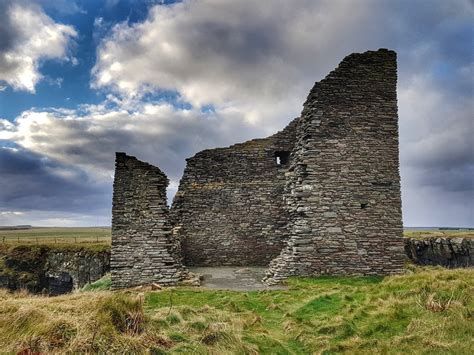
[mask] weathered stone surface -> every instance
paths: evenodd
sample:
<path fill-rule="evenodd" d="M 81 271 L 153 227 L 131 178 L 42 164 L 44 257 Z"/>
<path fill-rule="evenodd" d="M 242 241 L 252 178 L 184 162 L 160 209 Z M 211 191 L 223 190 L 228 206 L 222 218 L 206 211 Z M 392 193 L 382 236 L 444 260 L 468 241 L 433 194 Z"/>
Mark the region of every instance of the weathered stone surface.
<path fill-rule="evenodd" d="M 378 50 L 348 56 L 323 80 L 315 84 L 307 99 L 297 127 L 297 142 L 291 156 L 290 172 L 285 197 L 293 225 L 288 245 L 277 259 L 272 261 L 266 280 L 270 283 L 277 282 L 289 276 L 331 274 L 392 274 L 402 271 L 404 258 L 403 247 L 398 150 L 398 123 L 396 93 L 396 55 L 394 51 Z M 294 247 L 300 239 L 309 240 L 315 249 L 300 250 Z M 312 186 L 311 195 L 299 194 L 303 186 Z M 299 228 L 301 221 L 312 230 Z M 362 248 L 370 253 L 358 253 Z"/>
<path fill-rule="evenodd" d="M 186 168 L 177 193 L 174 199 L 171 212 L 173 223 L 176 228 L 176 235 L 182 242 L 185 265 L 261 265 L 265 266 L 280 253 L 288 237 L 286 228 L 289 216 L 282 197 L 285 185 L 285 173 L 289 165 L 286 161 L 296 139 L 295 132 L 295 120 L 282 131 L 266 139 L 257 139 L 225 148 L 205 150 L 188 159 Z M 277 165 L 277 156 L 282 160 Z"/>
<path fill-rule="evenodd" d="M 166 188 L 168 184 L 168 179 L 160 169 L 123 153 L 117 153 L 114 186 L 112 217 L 112 234 L 111 269 L 112 287 L 121 288 L 154 283 L 165 285 L 175 285 L 185 276 L 185 271 L 181 263 L 181 255 L 178 240 L 171 235 L 171 228 L 168 218 L 168 208 L 166 202 Z"/>
<path fill-rule="evenodd" d="M 474 266 L 474 240 L 467 238 L 429 238 L 420 240 L 411 238 L 405 238 L 405 251 L 408 258 L 416 264 L 425 265 L 439 265 L 447 267 L 470 267 Z"/>
<path fill-rule="evenodd" d="M 110 253 L 107 251 L 95 252 L 84 249 L 77 251 L 66 251 L 58 250 L 47 253 L 45 267 L 45 278 L 47 279 L 48 291 L 51 294 L 61 294 L 76 290 L 81 288 L 87 284 L 98 280 L 108 272 L 110 271 Z"/>
<path fill-rule="evenodd" d="M 185 273 L 181 263 L 202 266 L 233 265 L 266 265 L 272 261 L 265 282 L 274 283 L 293 275 L 348 274 L 392 274 L 402 271 L 404 259 L 402 231 L 398 147 L 398 124 L 396 90 L 396 53 L 382 49 L 347 56 L 337 68 L 311 90 L 301 115 L 280 132 L 268 138 L 253 140 L 226 148 L 204 150 L 189 159 L 170 213 L 165 202 L 166 177 L 159 169 L 121 153 L 117 156 L 113 211 L 112 278 L 115 288 L 153 282 L 176 284 Z"/>

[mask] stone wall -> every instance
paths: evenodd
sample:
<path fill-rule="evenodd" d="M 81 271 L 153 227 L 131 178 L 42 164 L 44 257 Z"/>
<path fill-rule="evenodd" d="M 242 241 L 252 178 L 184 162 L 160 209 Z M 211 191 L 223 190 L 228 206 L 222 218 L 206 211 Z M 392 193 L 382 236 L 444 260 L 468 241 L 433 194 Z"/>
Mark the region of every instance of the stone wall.
<path fill-rule="evenodd" d="M 288 237 L 287 226 L 289 217 L 282 197 L 285 184 L 285 174 L 289 166 L 288 156 L 294 145 L 296 119 L 280 132 L 268 138 L 254 140 L 224 148 L 205 150 L 188 159 L 186 168 L 172 207 L 172 216 L 175 234 L 182 240 L 183 255 L 186 265 L 268 265 L 270 261 L 280 253 Z"/>
<path fill-rule="evenodd" d="M 432 238 L 421 239 L 407 238 L 405 240 L 405 251 L 408 258 L 416 264 L 425 265 L 439 265 L 447 267 L 470 267 L 474 266 L 474 240 L 467 238 L 442 238 L 434 237 Z"/>
<path fill-rule="evenodd" d="M 348 56 L 323 80 L 315 84 L 305 103 L 297 129 L 297 143 L 290 159 L 291 163 L 287 186 L 286 200 L 289 207 L 292 223 L 291 235 L 288 244 L 279 257 L 272 262 L 267 279 L 267 283 L 274 283 L 292 275 L 392 274 L 402 271 L 404 260 L 398 151 L 398 126 L 396 88 L 396 55 L 394 51 L 378 50 Z"/>
<path fill-rule="evenodd" d="M 111 267 L 112 287 L 117 288 L 127 287 L 155 282 L 166 285 L 174 285 L 182 279 L 184 270 L 181 264 L 181 256 L 178 243 L 171 235 L 168 217 L 169 211 L 166 201 L 166 189 L 169 181 L 163 172 L 158 168 L 138 160 L 134 157 L 128 156 L 124 153 L 117 153 L 116 160 L 112 215 L 112 234 Z"/>
<path fill-rule="evenodd" d="M 187 265 L 267 265 L 271 263 L 266 282 L 274 283 L 293 275 L 392 274 L 402 271 L 404 260 L 402 232 L 398 144 L 398 125 L 396 87 L 396 53 L 382 49 L 347 56 L 337 68 L 311 90 L 300 117 L 292 122 L 282 131 L 268 138 L 253 140 L 226 148 L 205 150 L 188 159 L 186 168 L 169 215 L 165 200 L 166 177 L 159 169 L 121 153 L 117 155 L 113 213 L 112 278 L 115 287 L 154 282 L 173 284 L 182 276 L 181 255 Z"/>

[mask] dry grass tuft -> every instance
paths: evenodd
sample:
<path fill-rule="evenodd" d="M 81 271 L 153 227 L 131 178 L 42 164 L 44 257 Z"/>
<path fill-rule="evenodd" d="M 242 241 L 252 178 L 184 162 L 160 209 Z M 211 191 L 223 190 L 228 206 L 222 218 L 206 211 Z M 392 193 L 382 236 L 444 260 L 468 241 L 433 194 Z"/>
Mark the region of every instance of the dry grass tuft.
<path fill-rule="evenodd" d="M 147 320 L 143 308 L 144 298 L 121 293 L 103 292 L 95 292 L 55 297 L 43 297 L 18 293 L 10 294 L 2 290 L 0 294 L 2 301 L 0 308 L 0 349 L 9 352 L 22 351 L 26 353 L 76 352 L 132 351 L 140 351 L 146 348 L 144 340 L 152 341 L 156 338 L 153 333 L 146 333 Z M 160 338 L 155 341 L 161 344 L 168 342 Z"/>
<path fill-rule="evenodd" d="M 0 290 L 0 349 L 5 352 L 29 354 L 38 353 L 140 353 L 249 354 L 268 353 L 295 354 L 318 353 L 374 354 L 397 353 L 439 353 L 472 354 L 474 349 L 474 335 L 473 318 L 474 270 L 464 269 L 450 270 L 433 267 L 415 268 L 408 274 L 384 278 L 358 277 L 329 277 L 292 279 L 288 281 L 289 290 L 261 292 L 239 292 L 185 288 L 164 289 L 159 292 L 139 293 L 135 291 L 118 292 L 104 291 L 85 292 L 50 298 L 29 295 L 24 292 L 13 294 Z"/>
<path fill-rule="evenodd" d="M 441 301 L 443 300 L 436 299 L 436 293 L 432 293 L 428 295 L 428 296 L 425 303 L 425 308 L 433 312 L 441 312 L 446 310 L 450 307 L 452 299 L 452 298 L 446 301 Z"/>

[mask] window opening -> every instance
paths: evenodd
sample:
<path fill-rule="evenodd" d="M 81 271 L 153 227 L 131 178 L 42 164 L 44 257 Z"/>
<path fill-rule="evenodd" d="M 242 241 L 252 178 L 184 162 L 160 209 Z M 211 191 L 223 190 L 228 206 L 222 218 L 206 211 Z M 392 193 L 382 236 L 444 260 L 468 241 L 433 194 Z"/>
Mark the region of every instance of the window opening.
<path fill-rule="evenodd" d="M 275 160 L 277 165 L 286 165 L 288 162 L 290 153 L 286 151 L 279 151 L 275 152 Z"/>

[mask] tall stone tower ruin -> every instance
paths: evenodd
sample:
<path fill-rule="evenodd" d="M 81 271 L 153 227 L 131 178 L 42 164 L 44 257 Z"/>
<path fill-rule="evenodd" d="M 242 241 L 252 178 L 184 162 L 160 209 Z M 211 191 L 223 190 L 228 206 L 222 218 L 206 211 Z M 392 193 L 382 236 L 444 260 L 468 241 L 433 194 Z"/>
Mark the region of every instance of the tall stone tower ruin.
<path fill-rule="evenodd" d="M 402 271 L 404 256 L 403 252 L 398 139 L 398 124 L 396 86 L 396 53 L 388 50 L 349 55 L 325 79 L 315 84 L 306 101 L 297 129 L 297 141 L 292 154 L 288 180 L 288 193 L 285 197 L 290 210 L 291 230 L 287 245 L 278 258 L 272 261 L 268 276 L 269 282 L 276 282 L 293 275 L 393 274 Z"/>
<path fill-rule="evenodd" d="M 386 275 L 401 272 L 404 264 L 398 149 L 398 123 L 396 89 L 396 54 L 392 51 L 381 49 L 347 56 L 325 79 L 315 84 L 307 99 L 300 117 L 294 120 L 283 130 L 268 138 L 253 140 L 226 148 L 205 150 L 188 159 L 185 171 L 170 211 L 166 207 L 165 189 L 168 181 L 159 169 L 121 153 L 117 156 L 113 211 L 112 280 L 116 288 L 154 281 L 170 284 L 177 283 L 185 274 L 183 265 L 215 266 L 220 265 L 269 265 L 266 282 L 270 284 L 279 282 L 290 276 L 343 275 Z"/>

